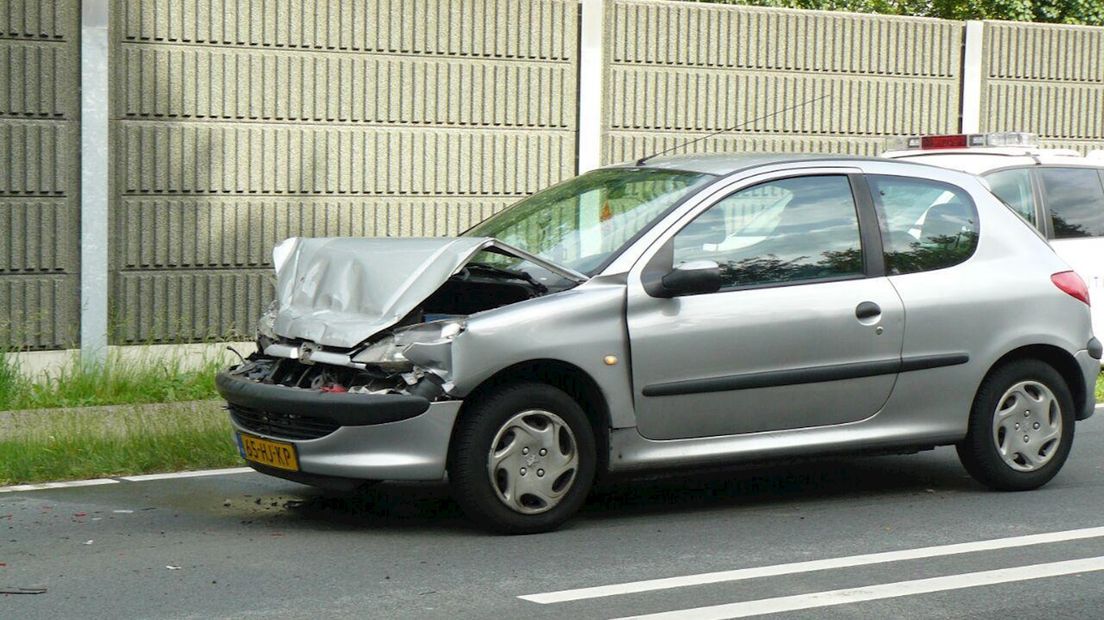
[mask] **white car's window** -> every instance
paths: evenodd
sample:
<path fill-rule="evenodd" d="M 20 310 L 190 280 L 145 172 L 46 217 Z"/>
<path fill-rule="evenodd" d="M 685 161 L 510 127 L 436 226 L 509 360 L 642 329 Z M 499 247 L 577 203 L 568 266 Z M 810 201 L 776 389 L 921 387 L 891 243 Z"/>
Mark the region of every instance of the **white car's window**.
<path fill-rule="evenodd" d="M 1021 168 L 998 171 L 986 174 L 985 178 L 994 194 L 1031 224 L 1036 225 L 1035 204 L 1029 169 Z"/>
<path fill-rule="evenodd" d="M 947 184 L 927 180 L 892 176 L 872 175 L 867 177 L 872 189 L 881 226 L 887 273 L 901 274 L 945 268 L 962 262 L 971 256 L 977 244 L 978 234 L 977 212 L 972 200 L 964 190 Z"/>
<path fill-rule="evenodd" d="M 694 260 L 713 260 L 721 266 L 723 288 L 728 288 L 862 276 L 863 264 L 857 213 L 849 181 L 846 176 L 812 176 L 773 181 L 742 190 L 722 200 L 699 216 L 675 236 L 675 265 Z"/>
<path fill-rule="evenodd" d="M 1098 170 L 1091 168 L 1041 168 L 1039 172 L 1047 205 L 1050 213 L 1054 238 L 1060 239 L 1104 236 L 1104 190 Z"/>

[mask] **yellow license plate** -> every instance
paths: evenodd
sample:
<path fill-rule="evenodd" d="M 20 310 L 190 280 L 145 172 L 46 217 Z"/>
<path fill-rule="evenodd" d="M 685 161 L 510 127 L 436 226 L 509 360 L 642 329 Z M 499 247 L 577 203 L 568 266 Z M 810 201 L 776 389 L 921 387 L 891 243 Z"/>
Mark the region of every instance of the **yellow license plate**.
<path fill-rule="evenodd" d="M 292 471 L 299 471 L 299 466 L 295 446 L 292 444 L 267 440 L 242 433 L 238 434 L 242 455 L 246 460 L 280 469 Z"/>

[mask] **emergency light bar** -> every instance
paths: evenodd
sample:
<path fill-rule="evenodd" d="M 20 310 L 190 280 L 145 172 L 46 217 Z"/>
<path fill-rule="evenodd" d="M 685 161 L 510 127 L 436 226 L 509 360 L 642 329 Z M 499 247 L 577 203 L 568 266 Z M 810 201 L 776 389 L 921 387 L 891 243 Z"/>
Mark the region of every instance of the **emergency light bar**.
<path fill-rule="evenodd" d="M 1035 134 L 1023 132 L 998 132 L 1000 133 L 977 134 L 959 134 L 916 136 L 907 138 L 905 148 L 930 150 L 941 149 L 961 149 L 979 147 L 1038 147 L 1038 140 Z"/>

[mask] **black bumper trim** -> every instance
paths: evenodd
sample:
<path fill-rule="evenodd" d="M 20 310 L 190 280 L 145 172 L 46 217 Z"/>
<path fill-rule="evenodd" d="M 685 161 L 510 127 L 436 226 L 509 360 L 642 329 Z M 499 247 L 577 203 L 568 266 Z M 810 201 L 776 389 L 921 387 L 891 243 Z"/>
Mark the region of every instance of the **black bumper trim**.
<path fill-rule="evenodd" d="M 423 397 L 397 394 L 380 395 L 337 393 L 327 393 L 311 390 L 259 383 L 238 377 L 224 371 L 216 375 L 216 386 L 219 393 L 228 403 L 251 409 L 291 415 L 306 415 L 331 421 L 341 426 L 366 426 L 400 421 L 415 417 L 428 410 L 430 402 Z"/>

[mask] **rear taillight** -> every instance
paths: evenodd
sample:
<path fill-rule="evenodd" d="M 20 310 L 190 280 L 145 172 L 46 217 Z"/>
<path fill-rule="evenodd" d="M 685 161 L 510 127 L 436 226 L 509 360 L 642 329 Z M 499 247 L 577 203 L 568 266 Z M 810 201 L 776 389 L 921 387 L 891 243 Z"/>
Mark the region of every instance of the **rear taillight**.
<path fill-rule="evenodd" d="M 1089 292 L 1085 283 L 1074 271 L 1064 271 L 1052 275 L 1051 279 L 1055 286 L 1064 292 L 1088 305 L 1090 305 Z"/>

